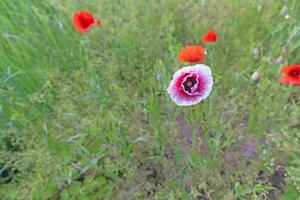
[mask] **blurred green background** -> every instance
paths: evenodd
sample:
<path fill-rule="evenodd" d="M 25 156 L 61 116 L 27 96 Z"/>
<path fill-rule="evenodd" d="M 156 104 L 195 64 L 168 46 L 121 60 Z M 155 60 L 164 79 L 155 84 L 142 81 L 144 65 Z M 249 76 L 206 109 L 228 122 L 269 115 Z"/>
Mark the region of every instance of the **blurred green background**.
<path fill-rule="evenodd" d="M 300 92 L 299 87 L 279 85 L 280 68 L 287 64 L 300 62 L 300 4 L 298 0 L 121 0 L 91 0 L 87 1 L 63 0 L 0 0 L 0 200 L 23 199 L 51 200 L 70 199 L 101 199 L 212 200 L 242 200 L 246 199 L 295 200 L 300 197 Z M 197 44 L 209 28 L 214 28 L 219 36 L 218 43 L 205 45 L 208 53 L 206 64 L 212 68 L 215 83 L 210 97 L 198 105 L 189 107 L 178 107 L 169 98 L 166 89 L 175 71 L 188 64 L 180 63 L 177 59 L 177 54 L 186 44 Z M 90 10 L 96 18 L 102 18 L 102 27 L 95 27 L 86 34 L 80 34 L 73 29 L 72 14 L 79 10 Z M 256 72 L 260 80 L 253 81 L 251 75 Z"/>

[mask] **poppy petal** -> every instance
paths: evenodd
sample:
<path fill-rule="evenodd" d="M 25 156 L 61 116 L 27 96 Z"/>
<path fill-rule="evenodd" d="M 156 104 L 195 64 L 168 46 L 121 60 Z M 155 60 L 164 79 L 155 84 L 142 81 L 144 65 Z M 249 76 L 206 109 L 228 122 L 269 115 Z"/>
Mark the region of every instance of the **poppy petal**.
<path fill-rule="evenodd" d="M 205 60 L 205 53 L 206 55 L 205 49 L 198 45 L 189 45 L 181 50 L 177 57 L 182 62 L 188 62 L 192 63 L 197 62 L 204 62 Z"/>
<path fill-rule="evenodd" d="M 177 71 L 173 76 L 173 78 L 170 83 L 167 90 L 171 98 L 177 105 L 182 106 L 187 106 L 196 104 L 200 102 L 209 96 L 211 92 L 213 84 L 213 80 L 210 68 L 207 66 L 202 64 L 198 64 L 193 66 L 184 67 Z M 188 84 L 187 86 L 187 82 L 189 82 Z"/>
<path fill-rule="evenodd" d="M 279 82 L 282 84 L 290 84 L 300 86 L 300 79 L 298 79 L 292 78 L 288 76 L 284 76 L 279 78 Z"/>
<path fill-rule="evenodd" d="M 205 34 L 201 40 L 201 43 L 204 44 L 208 42 L 216 42 L 217 40 L 217 35 L 215 31 L 213 30 L 208 31 L 206 34 Z"/>
<path fill-rule="evenodd" d="M 99 26 L 101 25 L 101 21 L 99 20 L 94 19 L 93 15 L 88 11 L 78 11 L 80 12 L 75 12 L 73 15 L 73 22 L 75 30 L 85 33 L 86 32 L 90 29 L 96 24 Z"/>

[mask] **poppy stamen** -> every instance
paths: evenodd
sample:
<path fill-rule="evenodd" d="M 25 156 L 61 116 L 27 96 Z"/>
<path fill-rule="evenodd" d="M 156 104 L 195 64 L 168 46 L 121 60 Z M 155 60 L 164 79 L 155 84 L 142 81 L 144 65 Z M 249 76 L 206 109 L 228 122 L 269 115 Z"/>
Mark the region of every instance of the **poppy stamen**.
<path fill-rule="evenodd" d="M 187 87 L 191 87 L 193 84 L 193 82 L 191 81 L 187 81 L 186 84 Z"/>
<path fill-rule="evenodd" d="M 296 77 L 300 75 L 297 71 L 292 71 L 291 74 L 292 77 Z"/>
<path fill-rule="evenodd" d="M 190 93 L 192 92 L 192 87 L 194 87 L 197 82 L 193 77 L 188 77 L 186 81 L 183 83 L 184 89 L 186 91 Z"/>

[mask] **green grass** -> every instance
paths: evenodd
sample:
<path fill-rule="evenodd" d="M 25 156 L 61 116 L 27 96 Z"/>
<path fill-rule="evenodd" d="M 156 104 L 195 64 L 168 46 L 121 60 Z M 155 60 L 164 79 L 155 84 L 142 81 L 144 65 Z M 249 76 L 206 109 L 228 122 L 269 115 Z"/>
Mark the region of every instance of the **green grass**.
<path fill-rule="evenodd" d="M 189 0 L 124 0 L 92 0 L 88 1 L 60 0 L 38 1 L 0 0 L 0 197 L 5 200 L 18 199 L 155 199 L 159 200 L 174 199 L 191 200 L 195 199 L 220 200 L 246 199 L 295 200 L 300 197 L 300 161 L 299 157 L 300 133 L 300 92 L 298 87 L 280 85 L 277 80 L 282 65 L 300 62 L 300 5 L 298 0 L 283 1 L 275 0 L 220 0 L 203 1 Z M 205 45 L 208 52 L 206 64 L 212 68 L 215 83 L 210 97 L 198 105 L 187 107 L 178 107 L 171 101 L 166 90 L 173 73 L 184 65 L 177 60 L 177 54 L 184 45 L 198 43 L 205 32 L 212 27 L 218 32 L 218 43 Z M 88 9 L 104 21 L 101 28 L 96 27 L 84 35 L 74 31 L 71 17 L 74 11 Z M 251 80 L 251 74 L 256 71 L 260 72 L 260 79 L 257 84 Z M 280 11 L 286 6 L 289 11 L 290 19 L 286 20 Z M 258 48 L 258 57 L 254 57 L 252 51 Z M 277 62 L 282 55 L 282 63 Z"/>

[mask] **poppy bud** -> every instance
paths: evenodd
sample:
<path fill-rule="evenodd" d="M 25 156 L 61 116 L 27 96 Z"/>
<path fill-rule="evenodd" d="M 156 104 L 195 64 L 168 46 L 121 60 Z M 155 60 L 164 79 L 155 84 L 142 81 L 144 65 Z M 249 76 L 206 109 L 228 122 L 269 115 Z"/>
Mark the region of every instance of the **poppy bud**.
<path fill-rule="evenodd" d="M 253 49 L 252 52 L 253 56 L 256 61 L 259 60 L 260 55 L 259 54 L 259 49 L 257 47 Z"/>
<path fill-rule="evenodd" d="M 251 78 L 253 82 L 258 83 L 260 78 L 260 73 L 259 75 L 258 71 L 256 71 L 252 74 Z"/>

